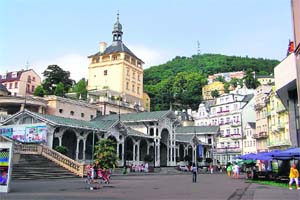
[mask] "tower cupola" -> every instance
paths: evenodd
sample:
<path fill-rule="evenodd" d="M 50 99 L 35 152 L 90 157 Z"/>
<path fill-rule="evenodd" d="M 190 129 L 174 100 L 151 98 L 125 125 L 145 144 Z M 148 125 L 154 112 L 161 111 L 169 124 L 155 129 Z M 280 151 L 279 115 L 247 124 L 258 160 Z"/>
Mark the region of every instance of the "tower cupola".
<path fill-rule="evenodd" d="M 122 41 L 122 34 L 123 34 L 122 30 L 122 26 L 119 21 L 119 13 L 117 13 L 117 22 L 114 24 L 112 33 L 113 35 L 113 41 Z"/>

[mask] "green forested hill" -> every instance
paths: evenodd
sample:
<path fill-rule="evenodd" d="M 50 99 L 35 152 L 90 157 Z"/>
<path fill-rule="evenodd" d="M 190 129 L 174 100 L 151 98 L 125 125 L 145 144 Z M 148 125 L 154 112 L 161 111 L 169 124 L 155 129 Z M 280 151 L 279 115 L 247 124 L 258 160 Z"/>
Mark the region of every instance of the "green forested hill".
<path fill-rule="evenodd" d="M 259 58 L 254 58 L 222 55 L 218 54 L 203 54 L 201 55 L 195 55 L 191 57 L 180 57 L 178 56 L 164 64 L 154 66 L 144 70 L 144 89 L 149 95 L 151 99 L 151 110 L 156 110 L 169 109 L 170 105 L 178 109 L 185 108 L 191 108 L 195 109 L 201 101 L 202 96 L 201 95 L 202 86 L 206 84 L 206 79 L 208 75 L 222 72 L 243 71 L 251 70 L 256 72 L 256 74 L 265 75 L 273 74 L 273 69 L 279 62 L 278 60 L 274 60 Z"/>

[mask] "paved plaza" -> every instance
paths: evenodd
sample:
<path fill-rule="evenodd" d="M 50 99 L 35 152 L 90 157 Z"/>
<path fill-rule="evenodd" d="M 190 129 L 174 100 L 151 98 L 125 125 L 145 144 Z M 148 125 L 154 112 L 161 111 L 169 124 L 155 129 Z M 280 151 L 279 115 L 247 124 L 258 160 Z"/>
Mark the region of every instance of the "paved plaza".
<path fill-rule="evenodd" d="M 192 183 L 192 177 L 190 173 L 183 175 L 157 175 L 135 176 L 116 176 L 112 178 L 111 184 L 107 185 L 102 184 L 100 190 L 89 190 L 89 186 L 85 183 L 84 179 L 79 178 L 69 179 L 46 180 L 17 181 L 12 183 L 11 188 L 11 192 L 7 194 L 0 194 L 1 200 L 12 199 L 24 199 L 28 200 L 41 199 L 53 199 L 57 200 L 62 199 L 70 199 L 74 200 L 81 199 L 122 200 L 148 200 L 161 199 L 168 200 L 201 199 L 229 200 L 276 199 L 291 199 L 296 200 L 300 199 L 300 191 L 294 190 L 291 191 L 284 188 L 276 188 L 271 186 L 267 186 L 245 183 L 244 179 L 233 179 L 229 178 L 224 174 L 199 174 L 197 183 Z"/>

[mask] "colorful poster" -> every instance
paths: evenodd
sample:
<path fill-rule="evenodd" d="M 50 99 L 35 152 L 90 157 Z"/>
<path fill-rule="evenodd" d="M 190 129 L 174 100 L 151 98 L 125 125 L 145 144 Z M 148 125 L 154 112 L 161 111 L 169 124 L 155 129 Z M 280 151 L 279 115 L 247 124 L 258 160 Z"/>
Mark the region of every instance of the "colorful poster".
<path fill-rule="evenodd" d="M 199 158 L 202 158 L 202 144 L 198 144 L 198 152 Z"/>
<path fill-rule="evenodd" d="M 18 141 L 28 143 L 44 143 L 46 142 L 47 134 L 47 128 L 46 124 L 34 124 L 30 125 L 24 125 L 4 126 L 0 126 L 0 134 Z"/>
<path fill-rule="evenodd" d="M 9 161 L 9 148 L 0 148 L 0 185 L 3 186 L 3 185 L 6 186 L 8 181 L 8 177 Z"/>

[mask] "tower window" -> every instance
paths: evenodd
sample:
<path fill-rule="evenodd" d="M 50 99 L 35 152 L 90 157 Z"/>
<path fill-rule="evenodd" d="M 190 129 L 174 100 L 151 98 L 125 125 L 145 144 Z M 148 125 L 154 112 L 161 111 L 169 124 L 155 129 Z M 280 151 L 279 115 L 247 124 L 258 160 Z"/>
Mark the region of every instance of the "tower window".
<path fill-rule="evenodd" d="M 107 70 L 104 70 L 104 75 L 106 76 L 108 74 Z"/>

